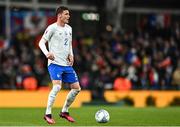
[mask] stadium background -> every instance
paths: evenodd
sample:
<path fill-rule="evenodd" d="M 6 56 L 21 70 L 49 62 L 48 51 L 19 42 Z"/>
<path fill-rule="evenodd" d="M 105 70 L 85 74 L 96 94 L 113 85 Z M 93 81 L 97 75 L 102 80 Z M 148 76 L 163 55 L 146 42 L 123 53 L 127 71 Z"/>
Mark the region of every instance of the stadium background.
<path fill-rule="evenodd" d="M 79 107 L 83 105 L 115 105 L 119 106 L 126 105 L 137 107 L 154 106 L 159 107 L 176 106 L 180 106 L 180 15 L 180 1 L 176 0 L 82 0 L 50 0 L 0 0 L 0 107 L 45 107 L 48 93 L 52 86 L 47 71 L 47 62 L 45 57 L 38 47 L 38 42 L 44 31 L 47 26 L 56 20 L 54 16 L 55 9 L 60 5 L 64 5 L 70 8 L 71 15 L 70 24 L 73 29 L 73 44 L 75 60 L 74 67 L 78 74 L 80 83 L 82 87 L 82 91 L 78 99 L 73 103 L 73 107 Z M 54 107 L 62 106 L 63 102 L 68 91 L 68 85 L 64 85 L 63 89 L 59 94 Z"/>

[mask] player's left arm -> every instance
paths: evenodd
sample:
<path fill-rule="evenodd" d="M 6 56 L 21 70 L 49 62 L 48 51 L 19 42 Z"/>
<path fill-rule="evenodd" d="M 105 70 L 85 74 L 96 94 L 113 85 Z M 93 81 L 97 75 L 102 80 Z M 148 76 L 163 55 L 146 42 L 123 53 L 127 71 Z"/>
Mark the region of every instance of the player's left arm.
<path fill-rule="evenodd" d="M 69 48 L 70 52 L 69 50 L 68 60 L 70 66 L 71 65 L 72 66 L 74 62 L 74 58 L 72 44 L 72 28 L 71 30 L 71 34 L 70 41 Z"/>

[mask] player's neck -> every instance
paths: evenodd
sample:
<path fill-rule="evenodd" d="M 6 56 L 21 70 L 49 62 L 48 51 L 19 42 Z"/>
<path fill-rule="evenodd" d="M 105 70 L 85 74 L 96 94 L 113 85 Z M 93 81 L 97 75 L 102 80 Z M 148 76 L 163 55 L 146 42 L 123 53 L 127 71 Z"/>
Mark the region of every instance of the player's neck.
<path fill-rule="evenodd" d="M 60 21 L 57 21 L 57 25 L 63 27 L 65 26 L 65 23 Z"/>

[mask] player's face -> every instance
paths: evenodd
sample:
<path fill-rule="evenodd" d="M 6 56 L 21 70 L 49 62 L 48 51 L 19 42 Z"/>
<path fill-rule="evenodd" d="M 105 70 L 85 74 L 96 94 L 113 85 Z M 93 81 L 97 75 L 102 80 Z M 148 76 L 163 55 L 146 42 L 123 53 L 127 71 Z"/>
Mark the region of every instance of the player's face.
<path fill-rule="evenodd" d="M 62 22 L 66 23 L 70 23 L 69 22 L 70 15 L 68 10 L 64 10 L 61 14 L 60 18 Z"/>

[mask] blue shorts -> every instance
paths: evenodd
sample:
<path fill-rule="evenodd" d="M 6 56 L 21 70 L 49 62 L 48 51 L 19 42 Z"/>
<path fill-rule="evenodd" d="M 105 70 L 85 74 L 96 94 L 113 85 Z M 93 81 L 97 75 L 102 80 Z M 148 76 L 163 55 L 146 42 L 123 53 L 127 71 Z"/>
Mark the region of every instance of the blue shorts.
<path fill-rule="evenodd" d="M 48 67 L 48 69 L 50 76 L 51 80 L 60 80 L 65 83 L 73 83 L 78 82 L 78 78 L 76 73 L 72 67 L 73 66 L 62 66 L 54 64 L 50 64 Z"/>

